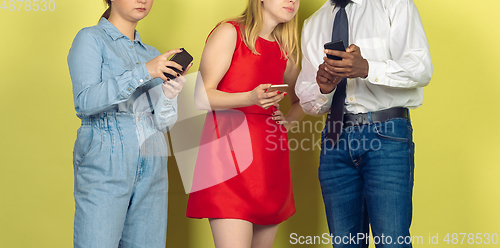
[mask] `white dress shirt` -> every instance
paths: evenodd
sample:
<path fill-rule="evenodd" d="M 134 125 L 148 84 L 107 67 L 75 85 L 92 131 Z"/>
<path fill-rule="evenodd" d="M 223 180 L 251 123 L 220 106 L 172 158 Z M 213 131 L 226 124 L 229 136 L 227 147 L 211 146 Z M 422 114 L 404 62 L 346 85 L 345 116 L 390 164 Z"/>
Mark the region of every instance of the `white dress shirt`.
<path fill-rule="evenodd" d="M 423 97 L 423 87 L 429 83 L 433 70 L 428 43 L 418 11 L 412 0 L 355 0 L 345 7 L 349 23 L 349 44 L 354 44 L 360 47 L 362 56 L 369 62 L 369 72 L 367 78 L 356 78 L 347 80 L 345 107 L 346 113 L 363 113 L 377 111 L 395 107 L 417 108 L 422 105 Z M 323 63 L 324 51 L 324 44 L 331 41 L 334 18 L 339 8 L 331 5 L 329 0 L 323 6 L 304 22 L 302 37 L 302 70 L 298 77 L 295 90 L 300 99 L 300 103 L 305 112 L 312 115 L 324 114 L 330 110 L 332 100 L 335 90 L 329 94 L 322 94 L 316 81 L 316 76 L 319 65 Z"/>

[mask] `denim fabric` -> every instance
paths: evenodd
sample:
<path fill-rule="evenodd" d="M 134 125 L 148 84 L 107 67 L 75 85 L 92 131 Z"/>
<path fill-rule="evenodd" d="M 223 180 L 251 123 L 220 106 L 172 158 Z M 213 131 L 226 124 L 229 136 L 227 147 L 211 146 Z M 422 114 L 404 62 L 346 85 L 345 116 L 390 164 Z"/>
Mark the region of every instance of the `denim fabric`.
<path fill-rule="evenodd" d="M 162 80 L 151 80 L 144 63 L 160 54 L 157 50 L 142 43 L 137 32 L 134 41 L 123 35 L 110 23 L 102 18 L 97 26 L 82 29 L 76 37 L 68 56 L 68 63 L 72 80 L 76 111 L 83 124 L 78 130 L 73 154 L 75 211 L 74 230 L 74 247 L 101 247 L 105 248 L 128 247 L 151 247 L 164 248 L 166 243 L 168 189 L 167 163 L 168 149 L 163 133 L 175 123 L 177 116 L 177 99 L 167 99 L 161 89 Z M 147 99 L 146 90 L 150 93 L 154 115 Z"/>
<path fill-rule="evenodd" d="M 373 234 L 371 242 L 376 243 L 376 248 L 387 247 L 412 247 L 412 244 L 406 244 L 403 239 L 410 236 L 409 230 L 412 217 L 412 201 L 414 162 L 414 144 L 412 140 L 412 127 L 409 120 L 402 118 L 395 118 L 383 123 L 373 123 L 369 114 L 370 124 L 366 125 L 344 128 L 343 132 L 338 143 L 333 147 L 326 137 L 326 127 L 322 134 L 322 148 L 320 160 L 319 175 L 330 232 L 335 237 L 362 237 L 368 233 L 364 226 L 368 215 Z M 333 246 L 338 248 L 351 247 L 366 247 L 367 240 L 350 239 L 346 238 L 343 242 L 333 242 Z"/>
<path fill-rule="evenodd" d="M 156 49 L 143 43 L 138 32 L 135 33 L 135 38 L 132 42 L 128 37 L 122 34 L 107 19 L 102 18 L 98 25 L 85 28 L 79 31 L 74 40 L 67 59 L 73 87 L 75 109 L 79 118 L 87 117 L 104 112 L 125 112 L 129 113 L 146 112 L 151 112 L 150 107 L 144 92 L 149 91 L 153 101 L 155 113 L 154 118 L 155 124 L 159 130 L 165 131 L 166 127 L 174 124 L 177 116 L 177 99 L 168 99 L 161 91 L 162 79 L 152 79 L 147 70 L 146 63 L 161 54 Z"/>

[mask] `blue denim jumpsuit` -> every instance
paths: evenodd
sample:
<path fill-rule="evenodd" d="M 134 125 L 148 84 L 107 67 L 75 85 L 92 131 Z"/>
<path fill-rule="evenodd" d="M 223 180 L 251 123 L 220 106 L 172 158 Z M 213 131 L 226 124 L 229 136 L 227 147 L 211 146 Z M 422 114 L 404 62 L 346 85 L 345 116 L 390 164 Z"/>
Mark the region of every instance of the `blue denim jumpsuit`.
<path fill-rule="evenodd" d="M 145 63 L 161 54 L 156 49 L 142 43 L 138 31 L 133 42 L 119 31 L 107 19 L 102 18 L 98 25 L 82 29 L 75 38 L 68 56 L 68 64 L 73 86 L 75 108 L 82 124 L 78 131 L 73 154 L 75 211 L 74 228 L 74 247 L 132 247 L 165 248 L 166 239 L 168 190 L 167 161 L 168 151 L 163 133 L 173 126 L 177 118 L 177 99 L 167 99 L 161 89 L 162 79 L 151 79 Z M 147 95 L 146 91 L 150 94 L 150 102 Z"/>

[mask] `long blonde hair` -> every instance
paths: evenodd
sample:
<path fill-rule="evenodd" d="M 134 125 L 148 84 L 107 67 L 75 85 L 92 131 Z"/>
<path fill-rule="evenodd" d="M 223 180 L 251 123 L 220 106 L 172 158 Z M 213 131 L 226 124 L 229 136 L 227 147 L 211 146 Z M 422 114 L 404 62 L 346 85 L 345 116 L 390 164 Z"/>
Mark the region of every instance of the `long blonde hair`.
<path fill-rule="evenodd" d="M 255 44 L 263 25 L 263 20 L 262 5 L 260 0 L 248 0 L 248 5 L 244 12 L 239 16 L 225 20 L 221 23 L 232 21 L 245 25 L 243 29 L 242 27 L 243 41 L 254 54 L 259 54 L 255 47 Z M 281 49 L 283 56 L 287 59 L 292 59 L 297 65 L 299 61 L 299 50 L 297 30 L 298 22 L 298 13 L 293 18 L 293 19 L 286 23 L 282 23 L 278 24 L 271 34 L 271 35 L 278 43 Z"/>

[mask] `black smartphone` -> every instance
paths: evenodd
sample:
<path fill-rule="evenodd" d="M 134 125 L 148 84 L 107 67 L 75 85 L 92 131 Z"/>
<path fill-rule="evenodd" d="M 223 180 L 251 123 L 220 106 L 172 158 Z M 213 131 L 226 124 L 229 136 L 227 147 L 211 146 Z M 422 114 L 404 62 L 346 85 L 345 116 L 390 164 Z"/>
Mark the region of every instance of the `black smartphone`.
<path fill-rule="evenodd" d="M 193 61 L 193 57 L 185 50 L 182 51 L 182 52 L 175 54 L 171 57 L 170 61 L 171 61 L 175 62 L 181 66 L 185 69 L 186 69 L 189 64 Z M 165 76 L 171 79 L 177 78 L 176 77 L 167 73 L 164 73 Z M 182 73 L 182 71 L 180 71 L 177 69 L 169 66 L 167 67 L 173 70 L 177 73 Z"/>
<path fill-rule="evenodd" d="M 341 51 L 345 52 L 345 47 L 343 41 L 344 40 L 337 40 L 335 41 L 334 41 L 324 44 L 324 48 L 330 50 L 334 50 Z M 328 58 L 334 60 L 342 60 L 342 58 L 337 56 L 329 55 L 327 55 Z"/>

